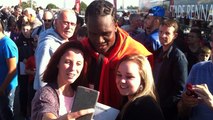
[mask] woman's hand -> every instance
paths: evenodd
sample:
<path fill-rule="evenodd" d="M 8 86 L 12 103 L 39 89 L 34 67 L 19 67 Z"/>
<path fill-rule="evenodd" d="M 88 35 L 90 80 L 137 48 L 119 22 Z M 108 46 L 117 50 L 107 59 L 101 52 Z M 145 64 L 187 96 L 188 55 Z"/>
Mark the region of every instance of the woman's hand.
<path fill-rule="evenodd" d="M 68 120 L 75 120 L 75 119 L 85 115 L 88 114 L 94 113 L 95 110 L 92 108 L 88 109 L 84 109 L 76 112 L 72 112 L 68 113 Z"/>
<path fill-rule="evenodd" d="M 62 116 L 61 115 L 58 119 L 54 114 L 50 113 L 45 113 L 43 116 L 42 120 L 75 120 L 75 119 L 85 115 L 88 114 L 94 113 L 95 110 L 92 108 L 88 108 L 90 109 L 85 109 L 75 112 L 70 112 Z"/>
<path fill-rule="evenodd" d="M 199 100 L 197 99 L 199 98 L 197 98 L 192 95 L 187 95 L 187 91 L 186 90 L 183 94 L 182 92 L 182 97 L 180 101 L 179 101 L 177 105 L 179 116 L 179 117 L 185 119 L 186 117 L 187 119 L 190 114 L 192 106 L 193 107 L 197 105 L 198 105 Z"/>
<path fill-rule="evenodd" d="M 185 91 L 182 95 L 182 99 L 180 100 L 182 100 L 182 104 L 186 107 L 192 108 L 193 107 L 197 105 L 199 101 L 198 100 L 198 99 L 193 96 L 190 96 L 186 94 L 186 93 Z"/>
<path fill-rule="evenodd" d="M 203 102 L 213 109 L 213 96 L 209 90 L 207 84 L 202 84 L 198 85 L 194 85 L 193 90 L 194 90 L 197 95 L 198 93 L 198 95 Z"/>

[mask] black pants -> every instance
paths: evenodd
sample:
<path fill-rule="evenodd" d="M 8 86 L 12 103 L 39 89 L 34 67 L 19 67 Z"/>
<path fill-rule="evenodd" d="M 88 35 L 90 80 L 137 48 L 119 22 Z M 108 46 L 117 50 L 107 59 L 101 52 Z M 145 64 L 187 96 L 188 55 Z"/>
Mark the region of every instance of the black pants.
<path fill-rule="evenodd" d="M 20 111 L 24 118 L 25 117 L 27 116 L 27 109 L 28 95 L 28 76 L 26 75 L 19 75 L 18 81 L 19 83 L 19 97 L 20 107 Z"/>
<path fill-rule="evenodd" d="M 27 116 L 30 117 L 31 115 L 31 103 L 36 91 L 36 90 L 33 89 L 33 83 L 35 82 L 31 81 L 28 81 L 28 96 L 27 109 Z"/>

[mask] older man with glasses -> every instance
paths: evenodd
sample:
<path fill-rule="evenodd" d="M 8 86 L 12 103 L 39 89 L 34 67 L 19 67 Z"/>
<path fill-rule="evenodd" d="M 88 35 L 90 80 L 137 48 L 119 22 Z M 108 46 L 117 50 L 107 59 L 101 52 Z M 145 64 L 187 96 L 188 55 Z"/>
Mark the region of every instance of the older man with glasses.
<path fill-rule="evenodd" d="M 45 32 L 42 33 L 39 37 L 38 41 L 38 45 L 36 49 L 35 55 L 36 63 L 36 73 L 34 81 L 34 89 L 37 90 L 43 86 L 46 84 L 42 82 L 42 75 L 51 57 L 57 48 L 62 44 L 66 42 L 68 42 L 68 38 L 70 38 L 73 34 L 76 27 L 76 24 L 77 20 L 75 12 L 72 10 L 67 9 L 63 9 L 58 13 L 54 23 L 54 27 L 49 29 Z M 47 25 L 49 22 L 47 21 L 52 19 L 49 19 L 51 18 L 45 17 L 42 19 L 48 22 L 48 23 L 43 23 Z"/>

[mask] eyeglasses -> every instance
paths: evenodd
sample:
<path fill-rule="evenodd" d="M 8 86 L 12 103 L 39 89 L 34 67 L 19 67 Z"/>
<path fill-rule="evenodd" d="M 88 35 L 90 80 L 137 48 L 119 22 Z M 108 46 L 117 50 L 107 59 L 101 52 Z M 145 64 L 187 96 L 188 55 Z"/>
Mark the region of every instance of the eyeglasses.
<path fill-rule="evenodd" d="M 42 21 L 47 22 L 51 22 L 53 20 L 49 19 L 45 20 L 45 19 Z"/>

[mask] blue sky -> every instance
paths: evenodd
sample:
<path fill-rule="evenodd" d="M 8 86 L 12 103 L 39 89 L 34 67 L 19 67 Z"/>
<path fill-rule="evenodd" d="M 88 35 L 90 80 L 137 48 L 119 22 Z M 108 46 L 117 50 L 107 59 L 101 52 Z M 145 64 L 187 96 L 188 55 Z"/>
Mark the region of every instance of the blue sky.
<path fill-rule="evenodd" d="M 58 7 L 62 7 L 61 8 L 65 6 L 66 7 L 68 7 L 73 8 L 75 0 L 38 0 L 33 0 L 36 1 L 37 5 L 40 6 L 44 7 L 44 8 L 48 5 L 46 4 L 52 3 L 58 6 Z M 138 6 L 139 4 L 139 0 L 131 0 L 131 2 L 128 0 L 117 0 L 117 4 L 118 8 L 121 6 L 122 6 L 122 2 L 124 2 L 124 8 L 126 8 L 126 6 L 130 6 L 130 5 L 134 6 Z M 20 0 L 4 0 L 0 0 L 1 1 L 0 4 L 0 5 L 7 6 L 17 5 L 18 4 Z M 80 1 L 84 1 L 87 5 L 91 3 L 94 0 L 82 0 Z M 28 1 L 26 0 L 21 0 L 22 2 L 24 1 Z M 113 0 L 108 0 L 111 2 L 113 2 Z M 64 5 L 64 1 L 67 3 L 65 4 Z"/>

